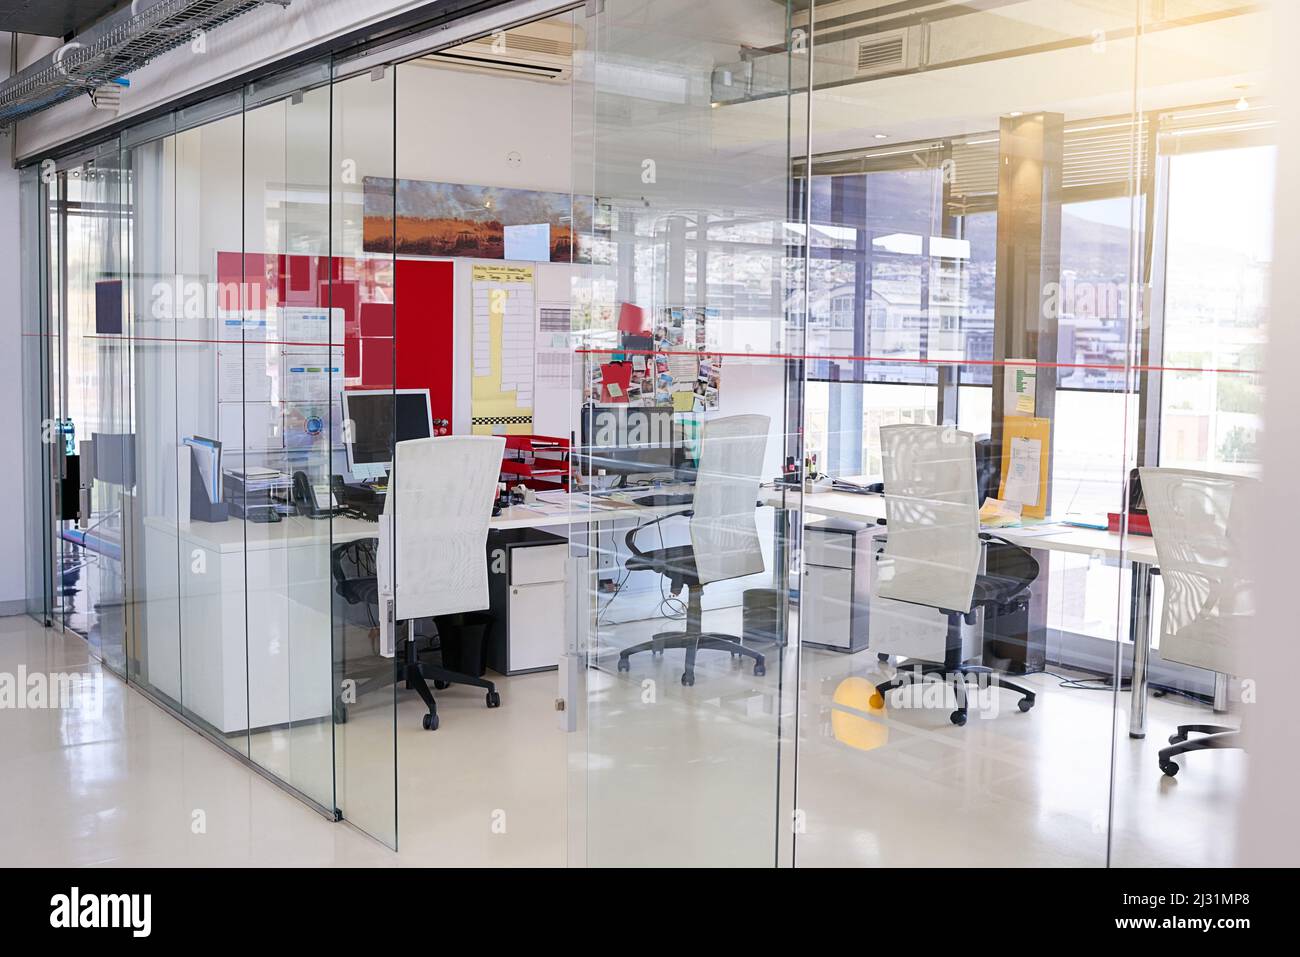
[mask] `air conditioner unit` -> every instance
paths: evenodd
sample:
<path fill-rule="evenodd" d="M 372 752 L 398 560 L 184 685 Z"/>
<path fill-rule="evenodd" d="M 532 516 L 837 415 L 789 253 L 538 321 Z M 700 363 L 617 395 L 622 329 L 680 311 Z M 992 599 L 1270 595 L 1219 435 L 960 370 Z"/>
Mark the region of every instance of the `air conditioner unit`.
<path fill-rule="evenodd" d="M 903 28 L 864 33 L 844 38 L 841 31 L 827 31 L 827 37 L 814 36 L 815 54 L 812 61 L 813 87 L 876 78 L 925 68 L 927 62 L 930 24 L 922 23 Z M 789 47 L 777 50 L 742 51 L 742 60 L 717 65 L 713 70 L 711 92 L 714 103 L 729 103 L 762 96 L 780 95 L 799 85 L 799 69 L 793 58 L 806 55 L 806 46 L 797 46 L 793 40 Z M 809 43 L 805 38 L 797 40 L 800 45 Z"/>
<path fill-rule="evenodd" d="M 492 34 L 423 56 L 417 61 L 435 67 L 510 76 L 547 82 L 566 82 L 571 78 L 575 40 L 582 38 L 570 24 L 541 21 Z"/>

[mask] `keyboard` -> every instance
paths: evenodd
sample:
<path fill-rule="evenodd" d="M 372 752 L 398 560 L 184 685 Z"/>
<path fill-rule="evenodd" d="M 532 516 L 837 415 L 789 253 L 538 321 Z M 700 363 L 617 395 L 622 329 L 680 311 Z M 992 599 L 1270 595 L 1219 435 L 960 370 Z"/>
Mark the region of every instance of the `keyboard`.
<path fill-rule="evenodd" d="M 638 497 L 633 500 L 636 504 L 648 507 L 667 507 L 689 505 L 693 502 L 693 495 L 689 493 L 677 493 L 675 494 L 651 494 Z"/>

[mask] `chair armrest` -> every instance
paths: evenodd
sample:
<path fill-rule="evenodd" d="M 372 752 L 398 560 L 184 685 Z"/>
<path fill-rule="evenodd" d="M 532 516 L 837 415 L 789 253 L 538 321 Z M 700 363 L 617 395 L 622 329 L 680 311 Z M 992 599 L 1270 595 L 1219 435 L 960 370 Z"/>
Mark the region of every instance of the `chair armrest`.
<path fill-rule="evenodd" d="M 667 519 L 680 516 L 688 517 L 694 513 L 689 509 L 682 510 L 662 515 L 647 522 L 639 523 L 627 532 L 625 539 L 625 544 L 633 556 L 640 556 L 644 554 L 635 544 L 636 535 L 643 530 L 659 524 Z"/>

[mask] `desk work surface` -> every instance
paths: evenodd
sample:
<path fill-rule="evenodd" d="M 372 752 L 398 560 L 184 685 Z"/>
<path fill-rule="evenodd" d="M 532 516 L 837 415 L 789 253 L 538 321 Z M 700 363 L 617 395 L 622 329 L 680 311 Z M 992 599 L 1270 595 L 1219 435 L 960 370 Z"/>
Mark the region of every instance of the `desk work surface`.
<path fill-rule="evenodd" d="M 211 523 L 192 521 L 178 529 L 177 522 L 159 516 L 149 517 L 143 521 L 147 528 L 178 536 L 187 544 L 219 552 L 319 546 L 325 543 L 340 543 L 378 536 L 378 522 L 347 515 L 339 515 L 329 519 L 314 519 L 301 516 L 286 516 L 280 522 L 258 523 L 232 517 L 223 522 Z M 629 489 L 611 493 L 543 493 L 536 504 L 509 506 L 490 519 L 489 529 L 496 530 L 582 525 L 628 519 L 645 519 L 682 511 L 690 506 L 647 506 L 634 503 L 634 498 L 649 491 Z M 655 491 L 668 492 L 683 490 L 673 486 Z"/>
<path fill-rule="evenodd" d="M 1025 548 L 1093 555 L 1108 559 L 1153 564 L 1157 561 L 1154 542 L 1151 537 L 1132 534 L 1124 537 L 1106 530 L 1071 526 L 1050 519 L 1013 527 L 988 528 L 984 530 Z M 815 492 L 808 496 L 807 515 L 870 523 L 886 517 L 885 496 L 874 493 L 862 494 L 833 491 Z M 769 487 L 761 491 L 764 504 L 796 511 L 802 507 L 803 495 L 800 490 Z"/>

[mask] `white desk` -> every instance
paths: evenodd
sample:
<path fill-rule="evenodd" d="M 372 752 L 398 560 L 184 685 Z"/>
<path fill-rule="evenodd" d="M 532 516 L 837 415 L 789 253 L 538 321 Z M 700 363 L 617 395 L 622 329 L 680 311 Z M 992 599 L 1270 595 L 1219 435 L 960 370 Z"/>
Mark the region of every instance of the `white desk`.
<path fill-rule="evenodd" d="M 1072 527 L 1050 522 L 1036 524 L 1012 528 L 991 528 L 986 531 L 1024 548 L 1089 555 L 1100 559 L 1130 563 L 1132 567 L 1132 598 L 1130 618 L 1130 637 L 1134 647 L 1129 732 L 1131 737 L 1145 737 L 1148 682 L 1149 630 L 1151 607 L 1151 570 L 1158 563 L 1153 539 L 1147 536 L 1130 535 L 1125 537 L 1102 530 Z M 868 523 L 887 517 L 883 495 L 825 491 L 808 495 L 807 514 Z M 799 489 L 764 488 L 761 492 L 763 504 L 792 511 L 802 509 L 803 495 Z M 1042 534 L 1047 528 L 1060 529 L 1049 534 Z"/>
<path fill-rule="evenodd" d="M 217 523 L 191 522 L 184 526 L 160 517 L 145 518 L 145 675 L 152 685 L 225 734 L 327 717 L 333 711 L 333 585 L 330 562 L 333 545 L 379 536 L 379 523 L 347 516 L 319 519 L 293 516 L 274 523 L 255 523 L 233 518 Z M 565 527 L 587 529 L 612 521 L 645 519 L 683 510 L 681 506 L 603 508 L 582 493 L 571 495 L 559 507 L 514 505 L 490 520 L 490 530 L 546 528 L 559 532 Z M 586 619 L 578 614 L 589 568 L 581 550 L 570 549 L 566 571 L 570 585 L 565 627 L 575 650 Z"/>

